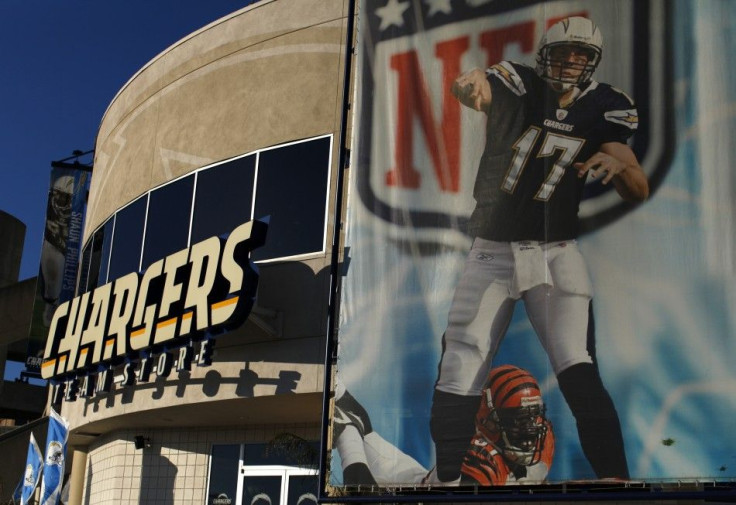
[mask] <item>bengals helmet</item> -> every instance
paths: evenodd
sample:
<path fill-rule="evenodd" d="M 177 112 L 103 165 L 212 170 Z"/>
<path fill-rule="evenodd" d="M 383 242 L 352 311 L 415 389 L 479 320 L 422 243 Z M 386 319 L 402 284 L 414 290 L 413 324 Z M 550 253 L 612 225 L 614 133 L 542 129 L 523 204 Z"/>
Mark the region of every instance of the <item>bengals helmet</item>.
<path fill-rule="evenodd" d="M 525 370 L 511 365 L 505 365 L 491 369 L 482 393 L 481 404 L 476 416 L 476 429 L 503 454 L 506 459 L 516 464 L 526 466 L 532 465 L 540 461 L 549 424 L 545 416 L 546 409 L 543 402 L 539 385 L 533 376 Z"/>
<path fill-rule="evenodd" d="M 591 20 L 581 17 L 570 17 L 557 22 L 549 28 L 539 43 L 536 58 L 536 71 L 538 75 L 549 83 L 554 90 L 562 92 L 590 81 L 595 70 L 600 62 L 602 54 L 603 42 L 600 30 Z M 577 53 L 585 55 L 588 60 L 584 63 L 561 59 L 555 52 L 564 47 L 571 48 Z"/>

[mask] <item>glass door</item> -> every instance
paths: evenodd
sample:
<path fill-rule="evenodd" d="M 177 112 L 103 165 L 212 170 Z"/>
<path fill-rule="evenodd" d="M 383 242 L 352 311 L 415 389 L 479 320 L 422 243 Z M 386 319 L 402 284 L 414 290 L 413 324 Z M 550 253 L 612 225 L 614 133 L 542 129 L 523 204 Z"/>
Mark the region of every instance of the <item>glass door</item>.
<path fill-rule="evenodd" d="M 286 453 L 271 448 L 265 443 L 253 444 L 225 444 L 212 446 L 208 484 L 207 505 L 317 505 L 318 481 L 318 470 L 311 459 L 302 457 L 295 451 Z M 310 442 L 314 451 L 318 451 L 317 444 Z"/>
<path fill-rule="evenodd" d="M 240 478 L 238 484 L 238 494 L 239 500 L 236 505 L 317 505 L 317 488 L 318 484 L 317 471 L 313 470 L 295 467 L 280 467 L 276 466 L 264 467 L 253 467 L 243 466 L 240 470 Z"/>
<path fill-rule="evenodd" d="M 239 492 L 240 500 L 237 505 L 280 505 L 282 500 L 285 476 L 282 471 L 249 472 L 245 470 L 241 470 L 241 478 L 239 484 L 241 491 Z"/>
<path fill-rule="evenodd" d="M 317 505 L 318 479 L 317 471 L 315 470 L 308 474 L 292 473 L 287 472 L 287 486 L 286 505 Z"/>

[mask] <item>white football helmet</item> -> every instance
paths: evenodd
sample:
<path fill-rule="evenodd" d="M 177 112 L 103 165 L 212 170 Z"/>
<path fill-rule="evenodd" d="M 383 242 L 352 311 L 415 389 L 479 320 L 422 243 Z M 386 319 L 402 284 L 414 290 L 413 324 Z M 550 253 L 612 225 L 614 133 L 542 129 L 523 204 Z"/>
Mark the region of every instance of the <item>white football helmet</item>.
<path fill-rule="evenodd" d="M 58 214 L 63 215 L 68 215 L 71 211 L 74 188 L 74 177 L 70 176 L 60 176 L 53 184 L 50 193 L 51 205 Z"/>
<path fill-rule="evenodd" d="M 555 91 L 563 92 L 590 81 L 601 59 L 603 46 L 603 40 L 600 30 L 591 20 L 581 17 L 569 17 L 558 22 L 550 27 L 540 41 L 537 52 L 536 61 L 536 70 L 539 76 L 548 82 Z M 571 47 L 587 56 L 587 63 L 578 63 L 567 60 L 561 60 L 553 58 L 554 48 Z M 562 71 L 569 68 L 567 72 Z"/>

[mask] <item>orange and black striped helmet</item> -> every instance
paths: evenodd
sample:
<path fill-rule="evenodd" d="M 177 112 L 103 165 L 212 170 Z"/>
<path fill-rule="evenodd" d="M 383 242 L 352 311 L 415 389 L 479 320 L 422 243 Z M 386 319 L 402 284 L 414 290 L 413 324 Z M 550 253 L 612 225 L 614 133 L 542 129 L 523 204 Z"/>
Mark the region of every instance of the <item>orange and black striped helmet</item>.
<path fill-rule="evenodd" d="M 476 416 L 476 428 L 490 442 L 494 444 L 505 457 L 516 464 L 528 466 L 539 462 L 547 433 L 548 423 L 545 417 L 545 408 L 538 382 L 527 370 L 511 365 L 504 365 L 494 368 L 490 371 L 482 393 L 481 404 Z"/>

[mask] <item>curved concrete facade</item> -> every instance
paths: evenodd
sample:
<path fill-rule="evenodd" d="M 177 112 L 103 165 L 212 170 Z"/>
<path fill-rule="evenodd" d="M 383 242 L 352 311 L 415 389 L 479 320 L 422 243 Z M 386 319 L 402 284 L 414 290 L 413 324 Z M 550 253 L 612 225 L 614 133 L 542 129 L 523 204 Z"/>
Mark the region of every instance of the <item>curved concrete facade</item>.
<path fill-rule="evenodd" d="M 319 136 L 333 136 L 325 237 L 332 237 L 339 136 L 343 112 L 342 81 L 345 67 L 348 0 L 263 0 L 210 24 L 168 48 L 133 76 L 110 103 L 99 128 L 84 238 L 86 244 L 96 229 L 128 203 L 156 187 L 210 164 L 276 145 Z M 312 441 L 320 438 L 324 354 L 329 290 L 330 247 L 297 261 L 283 261 L 261 265 L 257 307 L 242 327 L 218 338 L 212 365 L 124 388 L 119 386 L 119 369 L 112 392 L 62 403 L 62 414 L 71 424 L 69 457 L 73 454 L 70 503 L 154 503 L 156 476 L 172 465 L 178 470 L 167 478 L 165 503 L 206 503 L 207 472 L 212 444 L 266 442 L 283 431 Z M 151 449 L 135 450 L 133 435 L 144 435 L 151 439 Z M 155 454 L 158 462 L 146 468 L 145 450 Z"/>
<path fill-rule="evenodd" d="M 265 147 L 299 139 L 339 131 L 342 108 L 341 90 L 344 65 L 345 20 L 348 3 L 343 0 L 264 0 L 209 25 L 174 45 L 158 56 L 136 74 L 115 97 L 104 116 L 97 137 L 93 177 L 86 224 L 86 236 L 116 210 L 151 188 L 205 165 Z"/>

